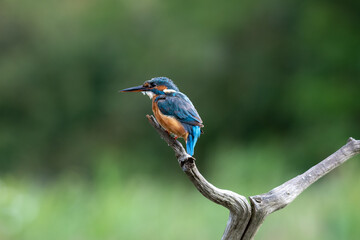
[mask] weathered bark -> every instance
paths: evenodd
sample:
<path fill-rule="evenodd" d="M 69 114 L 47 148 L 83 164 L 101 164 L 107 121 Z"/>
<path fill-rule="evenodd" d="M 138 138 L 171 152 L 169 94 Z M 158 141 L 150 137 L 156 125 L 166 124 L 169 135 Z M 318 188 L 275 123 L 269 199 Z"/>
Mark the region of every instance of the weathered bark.
<path fill-rule="evenodd" d="M 201 194 L 210 200 L 229 209 L 230 213 L 226 228 L 222 238 L 224 240 L 252 240 L 265 219 L 267 215 L 285 207 L 293 201 L 296 197 L 317 180 L 355 155 L 360 153 L 360 141 L 349 138 L 347 144 L 342 147 L 337 151 L 304 173 L 263 194 L 249 197 L 251 206 L 245 197 L 234 192 L 217 188 L 207 181 L 199 172 L 195 164 L 195 159 L 191 156 L 187 154 L 181 143 L 176 140 L 172 137 L 161 127 L 153 116 L 147 115 L 149 122 L 157 131 L 160 135 L 174 151 L 177 159 L 182 169 Z"/>

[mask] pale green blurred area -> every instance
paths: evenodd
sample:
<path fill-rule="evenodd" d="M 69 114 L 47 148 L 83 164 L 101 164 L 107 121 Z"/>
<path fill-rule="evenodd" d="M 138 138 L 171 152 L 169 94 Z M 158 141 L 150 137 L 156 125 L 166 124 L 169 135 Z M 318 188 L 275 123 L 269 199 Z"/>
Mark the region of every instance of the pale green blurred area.
<path fill-rule="evenodd" d="M 360 1 L 236 1 L 128 0 L 24 1 L 2 0 L 0 4 L 0 240 L 78 239 L 220 239 L 225 227 L 228 215 L 227 210 L 210 202 L 197 192 L 180 169 L 172 152 L 147 122 L 145 115 L 152 112 L 149 99 L 138 94 L 119 94 L 117 90 L 137 85 L 154 76 L 168 76 L 190 97 L 205 123 L 204 132 L 195 149 L 198 168 L 209 181 L 218 187 L 233 190 L 245 196 L 260 194 L 303 172 L 341 147 L 350 136 L 360 140 L 360 30 Z M 256 239 L 360 239 L 360 158 L 356 157 L 314 184 L 285 209 L 268 216 Z"/>
<path fill-rule="evenodd" d="M 49 184 L 43 185 L 28 179 L 5 177 L 1 180 L 0 211 L 0 236 L 2 240 L 15 239 L 67 239 L 71 240 L 88 239 L 220 239 L 228 216 L 227 210 L 205 199 L 186 180 L 176 183 L 140 176 L 134 176 L 130 179 L 124 178 L 122 172 L 115 163 L 116 159 L 104 159 L 94 174 L 95 180 L 90 184 L 79 176 L 68 174 Z M 258 234 L 257 239 L 330 239 L 356 239 L 360 234 L 358 224 L 360 220 L 360 198 L 358 166 L 359 156 L 310 188 L 284 210 L 275 213 L 269 216 Z M 222 157 L 221 172 L 214 169 L 207 174 L 208 179 L 218 186 L 226 186 L 244 194 L 261 193 L 287 179 L 283 175 L 292 175 L 283 171 L 280 163 L 282 159 L 276 153 L 266 152 L 267 169 L 252 169 L 251 165 L 246 163 L 248 157 L 256 161 L 262 156 L 252 152 L 230 150 L 232 156 L 239 162 L 238 166 L 229 165 L 225 154 L 218 152 L 215 156 Z"/>

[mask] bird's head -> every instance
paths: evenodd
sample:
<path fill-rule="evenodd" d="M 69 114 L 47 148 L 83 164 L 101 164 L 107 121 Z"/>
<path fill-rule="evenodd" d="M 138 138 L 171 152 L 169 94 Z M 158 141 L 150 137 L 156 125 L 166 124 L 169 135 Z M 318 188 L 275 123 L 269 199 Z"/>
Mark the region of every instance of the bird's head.
<path fill-rule="evenodd" d="M 143 85 L 138 86 L 120 90 L 120 92 L 142 92 L 150 97 L 151 100 L 154 95 L 163 95 L 175 92 L 178 92 L 179 90 L 172 80 L 166 77 L 156 77 L 149 80 L 145 81 Z"/>

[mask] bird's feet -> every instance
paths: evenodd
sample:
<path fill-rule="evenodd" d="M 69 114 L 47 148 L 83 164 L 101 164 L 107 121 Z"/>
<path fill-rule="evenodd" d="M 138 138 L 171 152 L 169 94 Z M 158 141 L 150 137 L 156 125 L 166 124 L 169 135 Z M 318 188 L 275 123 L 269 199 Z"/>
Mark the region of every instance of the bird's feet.
<path fill-rule="evenodd" d="M 171 134 L 171 135 L 175 141 L 176 140 L 178 139 L 178 136 L 174 134 Z"/>
<path fill-rule="evenodd" d="M 165 130 L 170 136 L 174 138 L 174 140 L 177 140 L 178 138 L 178 136 L 174 134 L 169 132 L 170 131 Z"/>

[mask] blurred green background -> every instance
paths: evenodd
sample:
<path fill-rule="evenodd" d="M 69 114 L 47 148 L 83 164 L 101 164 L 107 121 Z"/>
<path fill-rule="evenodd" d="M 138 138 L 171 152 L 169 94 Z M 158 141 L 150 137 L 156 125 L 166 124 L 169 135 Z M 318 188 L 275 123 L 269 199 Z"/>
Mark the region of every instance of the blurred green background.
<path fill-rule="evenodd" d="M 205 127 L 195 151 L 198 167 L 205 177 L 216 186 L 236 191 L 246 196 L 263 193 L 306 170 L 345 144 L 348 137 L 360 138 L 360 29 L 360 1 L 284 1 L 223 1 L 107 0 L 21 1 L 1 0 L 0 8 L 0 240 L 67 239 L 71 240 L 122 239 L 220 239 L 226 224 L 228 211 L 201 196 L 182 173 L 171 150 L 147 122 L 145 115 L 151 113 L 150 99 L 139 94 L 119 94 L 117 90 L 137 85 L 155 76 L 168 76 L 190 97 L 204 121 Z M 360 235 L 360 164 L 357 156 L 312 186 L 287 208 L 268 217 L 256 239 L 281 239 L 358 239 Z"/>

